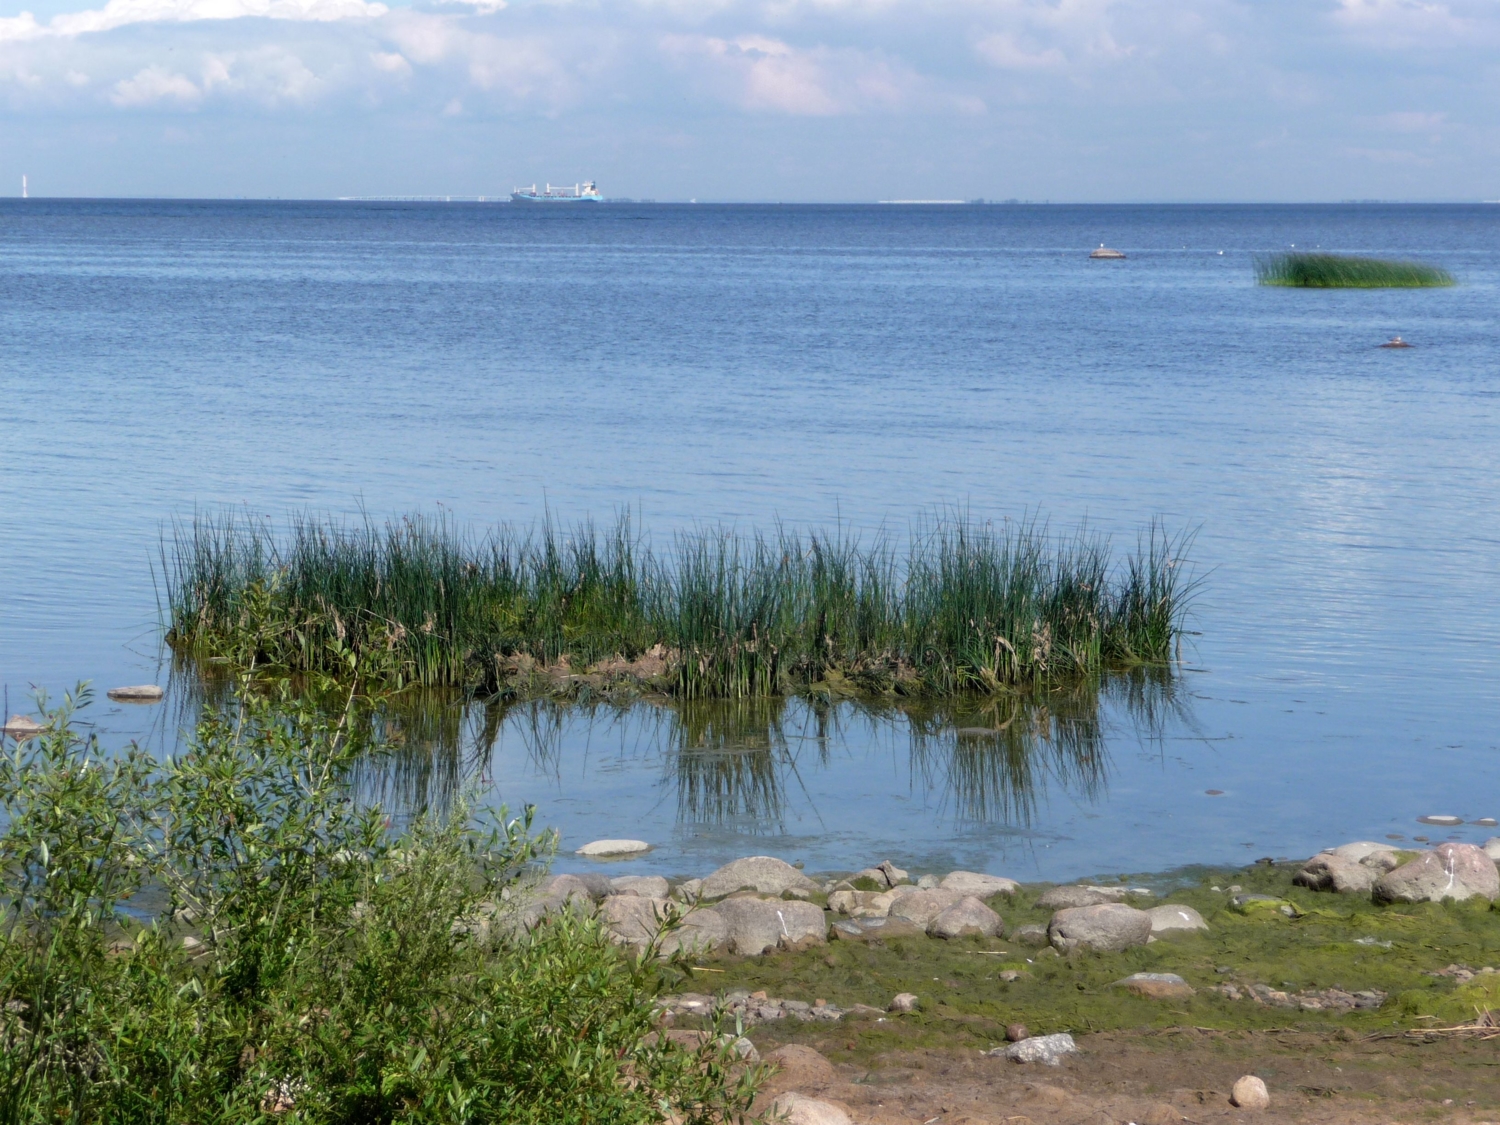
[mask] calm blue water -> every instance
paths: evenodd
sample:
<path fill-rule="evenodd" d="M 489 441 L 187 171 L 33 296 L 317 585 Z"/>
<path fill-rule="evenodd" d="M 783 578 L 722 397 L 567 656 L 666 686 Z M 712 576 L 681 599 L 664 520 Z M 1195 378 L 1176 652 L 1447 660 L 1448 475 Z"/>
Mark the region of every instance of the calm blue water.
<path fill-rule="evenodd" d="M 0 202 L 0 677 L 15 712 L 30 689 L 162 679 L 152 567 L 163 522 L 214 506 L 383 514 L 442 507 L 471 523 L 608 514 L 629 504 L 656 533 L 701 522 L 893 525 L 955 502 L 988 519 L 1043 512 L 1060 528 L 1084 518 L 1126 540 L 1149 518 L 1200 529 L 1193 557 L 1204 580 L 1174 711 L 1147 724 L 1115 693 L 1085 725 L 1101 757 L 1080 772 L 1053 720 L 1033 717 L 1037 783 L 1024 808 L 973 801 L 950 728 L 932 738 L 905 719 L 843 709 L 721 722 L 710 735 L 661 710 L 512 714 L 501 722 L 486 767 L 498 800 L 535 803 L 571 846 L 598 836 L 643 836 L 660 846 L 634 868 L 689 872 L 751 850 L 838 868 L 885 858 L 1054 877 L 1308 852 L 1337 839 L 1423 832 L 1416 815 L 1500 816 L 1500 695 L 1495 686 L 1500 613 L 1499 207 L 627 207 L 534 211 L 515 206 Z M 1256 288 L 1251 255 L 1291 245 L 1434 258 L 1462 278 L 1458 289 L 1311 293 Z M 754 778 L 726 804 L 704 799 L 679 751 L 706 737 L 713 753 L 761 755 Z M 182 710 L 100 705 L 91 714 L 108 736 L 171 743 Z M 1104 241 L 1129 252 L 1127 262 L 1089 263 L 1086 250 Z M 1398 332 L 1417 346 L 1402 352 L 1373 346 Z"/>

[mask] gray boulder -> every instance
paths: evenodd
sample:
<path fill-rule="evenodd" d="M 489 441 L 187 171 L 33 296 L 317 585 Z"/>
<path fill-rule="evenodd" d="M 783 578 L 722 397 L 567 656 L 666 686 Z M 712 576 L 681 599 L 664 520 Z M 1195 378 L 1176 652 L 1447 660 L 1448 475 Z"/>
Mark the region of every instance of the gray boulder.
<path fill-rule="evenodd" d="M 966 896 L 954 904 L 943 909 L 929 922 L 926 933 L 931 937 L 947 939 L 970 936 L 996 937 L 1003 931 L 1003 922 L 1000 916 L 976 897 Z"/>
<path fill-rule="evenodd" d="M 1490 837 L 1482 846 L 1484 851 L 1491 859 L 1500 863 L 1500 837 Z"/>
<path fill-rule="evenodd" d="M 917 880 L 915 885 L 920 889 L 936 889 L 941 885 L 941 881 L 938 876 L 929 873 L 923 875 Z"/>
<path fill-rule="evenodd" d="M 676 918 L 679 924 L 662 935 L 658 950 L 664 957 L 680 951 L 695 953 L 709 953 L 725 943 L 726 927 L 723 918 L 710 908 L 690 909 L 684 915 L 682 906 L 664 897 L 652 898 L 635 895 L 617 895 L 606 899 L 599 909 L 599 916 L 612 940 L 640 954 L 658 935 L 666 921 Z"/>
<path fill-rule="evenodd" d="M 1019 888 L 1019 884 L 1012 879 L 985 874 L 963 871 L 954 871 L 944 877 L 939 885 L 944 889 L 955 890 L 982 899 L 986 899 L 1000 894 L 1013 895 Z"/>
<path fill-rule="evenodd" d="M 621 876 L 609 880 L 612 895 L 631 895 L 643 897 L 664 899 L 670 894 L 670 887 L 667 880 L 660 876 Z"/>
<path fill-rule="evenodd" d="M 1494 861 L 1478 846 L 1460 843 L 1444 843 L 1382 876 L 1374 886 L 1374 899 L 1378 902 L 1437 902 L 1447 898 L 1462 900 L 1477 896 L 1493 901 L 1500 896 L 1500 874 Z"/>
<path fill-rule="evenodd" d="M 827 937 L 827 923 L 823 910 L 814 904 L 798 901 L 771 900 L 748 897 L 736 897 L 718 903 L 713 910 L 725 923 L 725 945 L 730 951 L 741 955 L 754 956 L 779 948 L 801 948 L 811 944 L 823 944 Z"/>
<path fill-rule="evenodd" d="M 1115 952 L 1146 943 L 1151 937 L 1151 917 L 1145 912 L 1121 903 L 1104 903 L 1082 907 L 1061 909 L 1054 914 L 1049 925 L 1049 936 L 1052 946 L 1062 952 L 1082 948 L 1103 952 Z"/>
<path fill-rule="evenodd" d="M 710 899 L 721 898 L 740 890 L 749 889 L 762 894 L 782 894 L 788 891 L 809 894 L 821 891 L 819 885 L 785 861 L 770 856 L 755 856 L 735 860 L 721 867 L 705 878 L 699 891 L 699 897 Z"/>
<path fill-rule="evenodd" d="M 664 922 L 675 914 L 679 907 L 663 897 L 645 897 L 633 895 L 615 895 L 606 899 L 599 909 L 598 916 L 606 929 L 611 940 L 639 951 L 644 949 L 657 935 Z"/>
<path fill-rule="evenodd" d="M 1359 861 L 1339 856 L 1333 853 L 1321 853 L 1308 860 L 1292 879 L 1295 884 L 1317 891 L 1326 891 L 1340 893 L 1369 893 L 1380 876 L 1380 871 Z"/>
<path fill-rule="evenodd" d="M 1198 911 L 1191 907 L 1172 904 L 1167 904 L 1144 911 L 1151 920 L 1151 933 L 1155 935 L 1178 932 L 1207 931 L 1209 927 Z"/>
<path fill-rule="evenodd" d="M 941 912 L 966 897 L 962 892 L 941 889 L 929 890 L 918 889 L 899 896 L 889 906 L 888 917 L 908 921 L 924 928 Z"/>

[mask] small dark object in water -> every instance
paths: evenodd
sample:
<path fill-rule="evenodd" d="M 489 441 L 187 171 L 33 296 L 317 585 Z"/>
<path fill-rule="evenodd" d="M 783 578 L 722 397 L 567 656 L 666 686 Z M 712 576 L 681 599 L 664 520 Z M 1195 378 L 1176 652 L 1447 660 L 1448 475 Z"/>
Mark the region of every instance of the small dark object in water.
<path fill-rule="evenodd" d="M 1013 1023 L 1006 1026 L 1006 1037 L 1009 1042 L 1018 1042 L 1026 1039 L 1030 1037 L 1029 1031 L 1025 1024 L 1017 1023 Z"/>
<path fill-rule="evenodd" d="M 1205 794 L 1211 796 L 1216 796 L 1223 795 L 1224 791 L 1215 789 L 1205 790 Z"/>
<path fill-rule="evenodd" d="M 1387 342 L 1378 346 L 1382 348 L 1409 348 L 1413 346 L 1401 338 L 1401 336 L 1397 335 Z"/>

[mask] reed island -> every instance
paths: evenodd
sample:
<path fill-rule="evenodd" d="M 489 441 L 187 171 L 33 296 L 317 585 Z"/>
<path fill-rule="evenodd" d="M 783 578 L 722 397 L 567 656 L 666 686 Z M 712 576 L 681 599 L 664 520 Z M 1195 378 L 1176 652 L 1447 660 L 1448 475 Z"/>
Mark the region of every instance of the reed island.
<path fill-rule="evenodd" d="M 864 540 L 847 531 L 707 529 L 677 533 L 659 550 L 623 515 L 611 526 L 542 524 L 529 532 L 506 527 L 471 536 L 444 519 L 415 516 L 379 525 L 302 517 L 282 529 L 232 514 L 175 527 L 162 552 L 169 644 L 181 656 L 224 671 L 344 677 L 356 666 L 368 686 L 396 690 L 413 685 L 485 695 L 622 689 L 660 692 L 682 699 L 749 698 L 818 690 L 841 695 L 937 696 L 1006 691 L 1172 660 L 1194 586 L 1184 561 L 1191 539 L 1155 525 L 1142 529 L 1132 550 L 1116 553 L 1107 538 L 1084 529 L 1060 537 L 1038 522 L 988 524 L 950 513 L 910 530 L 901 543 L 883 533 Z"/>

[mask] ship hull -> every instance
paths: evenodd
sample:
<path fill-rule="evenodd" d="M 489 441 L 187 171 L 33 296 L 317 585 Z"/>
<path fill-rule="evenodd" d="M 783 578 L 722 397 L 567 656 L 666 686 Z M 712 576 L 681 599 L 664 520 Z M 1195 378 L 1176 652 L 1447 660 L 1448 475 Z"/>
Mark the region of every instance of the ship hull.
<path fill-rule="evenodd" d="M 562 204 L 595 203 L 604 202 L 601 196 L 562 196 L 532 195 L 528 193 L 511 193 L 512 202 L 527 203 Z"/>

